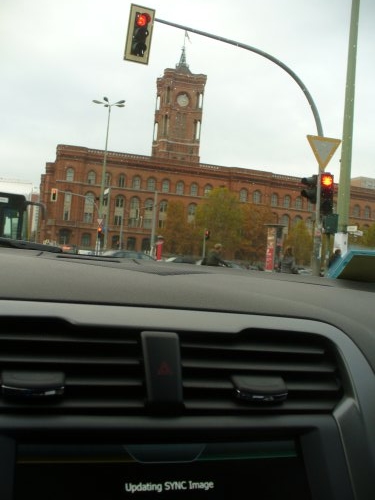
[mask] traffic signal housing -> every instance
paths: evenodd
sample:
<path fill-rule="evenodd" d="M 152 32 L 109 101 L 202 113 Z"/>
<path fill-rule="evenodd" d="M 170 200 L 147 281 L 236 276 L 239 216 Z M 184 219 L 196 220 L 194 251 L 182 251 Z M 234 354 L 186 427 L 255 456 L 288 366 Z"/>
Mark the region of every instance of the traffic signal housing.
<path fill-rule="evenodd" d="M 314 175 L 310 177 L 305 177 L 301 179 L 301 183 L 308 187 L 301 190 L 301 196 L 302 196 L 308 199 L 312 204 L 316 204 L 317 200 L 317 181 L 318 175 Z"/>
<path fill-rule="evenodd" d="M 58 193 L 58 189 L 56 188 L 52 188 L 51 191 L 51 196 L 50 198 L 51 202 L 55 202 L 57 201 Z"/>
<path fill-rule="evenodd" d="M 334 176 L 329 173 L 322 173 L 320 177 L 320 211 L 321 215 L 329 215 L 333 213 L 333 206 L 334 184 Z"/>
<path fill-rule="evenodd" d="M 100 241 L 102 240 L 104 235 L 103 231 L 103 227 L 102 226 L 98 226 L 97 231 L 98 240 Z"/>
<path fill-rule="evenodd" d="M 137 5 L 131 4 L 124 56 L 124 60 L 127 60 L 148 65 L 150 51 L 153 27 L 155 16 L 155 10 Z"/>
<path fill-rule="evenodd" d="M 210 236 L 210 230 L 207 230 L 206 228 L 205 233 L 205 239 L 206 241 L 209 240 Z"/>

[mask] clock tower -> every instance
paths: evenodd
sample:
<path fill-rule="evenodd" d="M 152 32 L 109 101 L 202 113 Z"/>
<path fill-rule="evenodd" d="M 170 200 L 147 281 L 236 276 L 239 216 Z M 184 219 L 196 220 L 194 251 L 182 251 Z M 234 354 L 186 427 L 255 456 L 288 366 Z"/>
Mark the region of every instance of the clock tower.
<path fill-rule="evenodd" d="M 163 77 L 157 79 L 157 93 L 152 151 L 152 157 L 175 159 L 192 163 L 200 163 L 199 151 L 204 90 L 207 76 L 202 74 L 192 74 L 186 62 L 185 45 L 182 50 L 181 58 L 175 69 L 165 69 Z"/>

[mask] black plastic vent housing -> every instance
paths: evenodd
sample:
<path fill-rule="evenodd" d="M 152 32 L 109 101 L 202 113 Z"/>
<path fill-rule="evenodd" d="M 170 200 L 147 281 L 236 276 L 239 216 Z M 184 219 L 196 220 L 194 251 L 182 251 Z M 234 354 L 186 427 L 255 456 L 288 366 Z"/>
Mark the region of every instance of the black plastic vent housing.
<path fill-rule="evenodd" d="M 237 333 L 174 331 L 179 341 L 181 364 L 183 413 L 187 415 L 229 415 L 264 412 L 269 413 L 330 413 L 343 396 L 344 392 L 341 363 L 333 343 L 317 334 L 250 328 Z M 46 373 L 61 373 L 64 380 L 64 389 L 52 397 L 27 398 L 23 396 L 11 395 L 3 389 L 0 395 L 0 413 L 39 413 L 109 415 L 140 415 L 149 414 L 141 338 L 142 329 L 85 325 L 76 325 L 56 318 L 24 318 L 17 320 L 4 318 L 0 335 L 0 373 L 15 374 L 19 371 L 32 373 L 36 378 Z M 264 404 L 241 400 L 236 397 L 233 381 L 237 377 L 265 377 L 282 379 L 287 391 L 286 399 L 275 404 Z"/>

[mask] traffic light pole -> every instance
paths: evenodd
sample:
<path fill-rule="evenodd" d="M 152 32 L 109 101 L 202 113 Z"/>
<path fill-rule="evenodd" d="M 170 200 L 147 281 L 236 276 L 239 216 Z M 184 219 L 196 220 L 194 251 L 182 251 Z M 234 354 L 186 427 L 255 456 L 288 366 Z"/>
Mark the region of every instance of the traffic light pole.
<path fill-rule="evenodd" d="M 318 171 L 317 182 L 317 197 L 315 211 L 315 220 L 313 240 L 313 249 L 311 266 L 312 268 L 312 274 L 315 276 L 320 276 L 321 272 L 322 250 L 322 223 L 320 215 L 321 193 L 321 171 L 319 167 Z"/>
<path fill-rule="evenodd" d="M 278 59 L 269 54 L 254 47 L 239 42 L 189 27 L 178 24 L 160 19 L 155 18 L 155 22 L 157 22 L 190 32 L 213 39 L 256 53 L 271 61 L 286 71 L 296 82 L 300 87 L 305 95 L 312 110 L 317 130 L 318 136 L 323 136 L 323 131 L 318 111 L 313 99 L 305 85 L 297 75 L 291 69 Z"/>
<path fill-rule="evenodd" d="M 155 18 L 154 21 L 203 36 L 244 49 L 258 54 L 276 64 L 289 74 L 297 83 L 305 95 L 311 108 L 315 122 L 318 136 L 323 137 L 323 131 L 318 111 L 312 97 L 304 84 L 298 76 L 287 66 L 279 60 L 269 54 L 254 47 L 236 41 L 178 24 L 160 19 Z M 312 259 L 312 271 L 313 275 L 319 276 L 321 271 L 322 234 L 322 225 L 320 215 L 320 177 L 321 173 L 319 167 L 318 174 L 316 214 Z"/>

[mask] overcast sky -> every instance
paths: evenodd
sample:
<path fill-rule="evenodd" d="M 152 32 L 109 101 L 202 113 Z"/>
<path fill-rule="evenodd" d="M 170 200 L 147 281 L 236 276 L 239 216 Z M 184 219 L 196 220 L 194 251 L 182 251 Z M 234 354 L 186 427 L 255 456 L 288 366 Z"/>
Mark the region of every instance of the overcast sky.
<path fill-rule="evenodd" d="M 38 187 L 47 162 L 55 161 L 57 144 L 67 144 L 104 150 L 108 109 L 91 102 L 106 95 L 112 103 L 125 98 L 126 108 L 112 108 L 108 150 L 141 155 L 151 155 L 157 78 L 163 75 L 165 68 L 174 68 L 179 61 L 185 38 L 184 31 L 156 22 L 153 31 L 149 65 L 123 61 L 123 55 L 131 1 L 121 0 L 0 0 L 0 66 L 1 70 L 0 177 L 32 182 Z M 317 163 L 306 135 L 318 135 L 315 118 L 305 95 L 294 79 L 282 68 L 256 53 L 191 33 L 186 43 L 186 56 L 191 72 L 207 74 L 201 134 L 200 157 L 202 163 L 255 169 L 300 177 L 317 173 Z M 293 71 L 305 85 L 317 108 L 325 137 L 342 139 L 350 23 L 352 0 L 141 0 L 136 3 L 156 10 L 156 18 L 176 23 L 255 47 L 280 61 Z M 375 177 L 375 0 L 361 0 L 359 24 L 351 177 Z M 335 182 L 339 181 L 341 146 L 325 169 L 335 174 Z"/>

